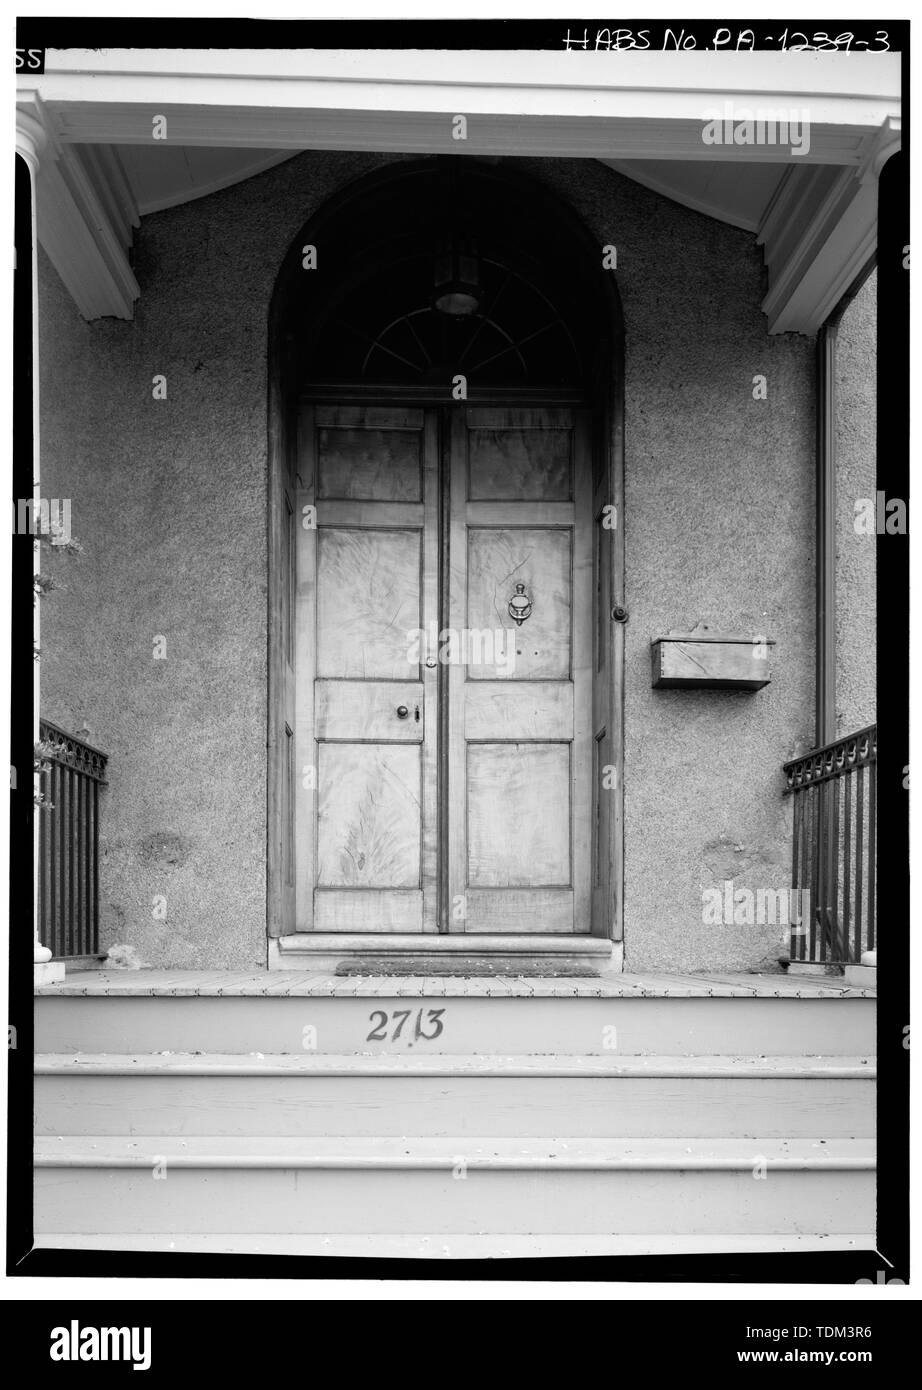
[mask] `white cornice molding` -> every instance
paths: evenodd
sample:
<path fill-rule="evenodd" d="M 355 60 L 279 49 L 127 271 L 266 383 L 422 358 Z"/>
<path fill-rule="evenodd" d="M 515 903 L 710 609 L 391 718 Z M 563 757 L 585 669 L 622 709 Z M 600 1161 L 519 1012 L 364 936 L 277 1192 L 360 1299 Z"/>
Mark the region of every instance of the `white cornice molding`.
<path fill-rule="evenodd" d="M 859 164 L 866 134 L 900 109 L 900 54 L 573 53 L 560 53 L 184 50 L 47 50 L 44 74 L 31 78 L 54 119 L 57 138 L 64 143 L 151 144 L 153 117 L 165 115 L 173 144 L 268 149 L 349 149 L 413 153 L 454 153 L 785 162 L 790 154 L 771 146 L 705 145 L 702 128 L 725 103 L 751 109 L 797 110 L 811 121 L 811 149 L 797 158 L 812 163 Z M 467 118 L 467 140 L 452 139 L 452 117 Z"/>
<path fill-rule="evenodd" d="M 366 107 L 303 105 L 258 106 L 248 103 L 242 90 L 240 104 L 212 105 L 205 101 L 170 102 L 164 93 L 126 102 L 124 81 L 111 103 L 92 100 L 71 103 L 48 101 L 59 142 L 151 146 L 155 116 L 165 118 L 169 142 L 174 145 L 288 150 L 325 149 L 387 152 L 623 159 L 659 159 L 784 164 L 795 158 L 797 163 L 859 165 L 868 131 L 856 106 L 849 109 L 854 122 L 812 123 L 809 152 L 795 156 L 779 145 L 705 144 L 702 133 L 713 108 L 689 94 L 646 95 L 634 111 L 624 94 L 607 94 L 605 103 L 582 96 L 551 111 L 513 111 L 493 109 L 483 93 L 477 110 L 469 95 L 421 109 L 385 105 L 385 100 L 402 101 L 406 94 L 388 89 L 378 93 L 378 104 Z M 452 135 L 455 116 L 460 114 L 466 119 L 466 137 L 458 140 Z M 292 95 L 279 87 L 280 98 Z"/>
<path fill-rule="evenodd" d="M 128 259 L 132 227 L 139 225 L 137 211 L 113 151 L 106 151 L 85 165 L 80 151 L 57 140 L 54 124 L 37 91 L 26 89 L 19 92 L 17 107 L 17 148 L 28 141 L 39 151 L 33 166 L 38 239 L 84 318 L 91 320 L 101 317 L 132 318 L 133 304 L 140 292 Z"/>
<path fill-rule="evenodd" d="M 693 93 L 699 99 L 779 95 L 800 101 L 855 96 L 863 101 L 899 99 L 901 77 L 899 52 L 850 54 L 753 51 L 730 52 L 692 51 L 567 52 L 498 50 L 326 49 L 73 49 L 46 49 L 44 81 L 52 79 L 65 86 L 87 77 L 92 85 L 149 77 L 160 85 L 173 79 L 192 79 L 200 90 L 222 80 L 245 80 L 253 87 L 263 81 L 279 84 L 304 83 L 430 88 L 487 87 L 494 93 L 524 89 L 591 93 L 609 91 Z"/>

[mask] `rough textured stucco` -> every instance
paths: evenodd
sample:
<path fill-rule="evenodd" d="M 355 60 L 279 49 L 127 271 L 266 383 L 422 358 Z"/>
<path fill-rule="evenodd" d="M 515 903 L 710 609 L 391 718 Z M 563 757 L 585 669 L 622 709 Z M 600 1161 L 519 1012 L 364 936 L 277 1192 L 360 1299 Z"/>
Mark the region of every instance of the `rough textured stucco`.
<path fill-rule="evenodd" d="M 836 666 L 837 734 L 844 735 L 876 721 L 876 537 L 855 533 L 855 500 L 875 498 L 876 488 L 876 271 L 868 280 L 844 314 L 838 332 L 836 386 L 837 403 Z"/>
<path fill-rule="evenodd" d="M 71 730 L 84 725 L 111 757 L 102 864 L 103 942 L 130 941 L 151 964 L 244 968 L 265 960 L 266 680 L 266 332 L 269 299 L 284 253 L 308 216 L 337 188 L 386 160 L 370 154 L 304 154 L 236 187 L 144 219 L 136 240 L 136 268 L 142 292 L 134 323 L 83 323 L 46 262 L 42 267 L 43 494 L 73 496 L 73 529 L 87 547 L 83 557 L 54 561 L 68 588 L 45 603 L 43 708 Z M 591 161 L 520 161 L 573 206 L 601 243 L 616 243 L 626 331 L 626 538 L 627 560 L 625 923 L 627 969 L 745 968 L 778 958 L 779 927 L 704 926 L 701 891 L 728 878 L 749 889 L 787 886 L 789 841 L 779 764 L 811 741 L 813 637 L 813 345 L 799 337 L 769 338 L 759 306 L 764 290 L 761 256 L 752 236 L 681 208 Z M 773 684 L 755 695 L 651 690 L 649 640 L 701 621 L 716 629 L 773 636 Z M 168 401 L 151 400 L 151 378 L 167 375 Z M 756 374 L 767 377 L 768 400 L 752 400 Z M 167 637 L 167 660 L 151 660 L 157 634 Z M 167 919 L 152 918 L 152 898 L 167 897 Z"/>
<path fill-rule="evenodd" d="M 626 332 L 625 448 L 626 642 L 625 679 L 625 965 L 627 969 L 747 968 L 778 961 L 780 926 L 704 925 L 701 892 L 732 878 L 737 889 L 784 888 L 790 883 L 788 808 L 781 796 L 781 763 L 811 741 L 814 638 L 813 591 L 813 460 L 814 394 L 812 344 L 801 336 L 769 337 L 759 306 L 765 290 L 760 254 L 752 236 L 695 214 L 590 165 L 578 178 L 561 163 L 549 175 L 603 241 L 616 244 Z M 771 685 L 754 694 L 652 690 L 649 641 L 670 631 L 688 631 L 701 621 L 715 630 L 773 637 Z M 753 376 L 767 377 L 767 400 L 753 400 Z"/>
<path fill-rule="evenodd" d="M 129 941 L 145 961 L 185 967 L 251 965 L 264 962 L 266 641 L 264 380 L 259 325 L 229 323 L 231 307 L 201 283 L 194 242 L 177 248 L 161 278 L 165 295 L 147 294 L 136 323 L 83 323 L 51 271 L 42 278 L 43 495 L 72 497 L 72 529 L 85 548 L 80 557 L 55 556 L 48 567 L 64 587 L 43 603 L 42 709 L 69 731 L 88 727 L 90 740 L 109 754 L 109 788 L 103 793 L 100 897 L 102 946 Z M 151 379 L 156 372 L 167 376 L 167 401 L 153 401 Z M 155 638 L 165 638 L 165 659 L 153 659 Z"/>

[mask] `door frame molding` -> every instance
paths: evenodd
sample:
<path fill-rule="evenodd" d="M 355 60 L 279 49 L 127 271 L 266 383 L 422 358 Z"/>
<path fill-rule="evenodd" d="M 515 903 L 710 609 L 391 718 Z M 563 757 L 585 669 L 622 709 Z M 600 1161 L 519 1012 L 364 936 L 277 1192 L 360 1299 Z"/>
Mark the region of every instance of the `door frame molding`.
<path fill-rule="evenodd" d="M 407 173 L 402 163 L 369 174 L 335 195 L 314 214 L 294 240 L 278 275 L 269 310 L 267 405 L 267 661 L 268 682 L 267 737 L 267 962 L 270 968 L 301 968 L 308 956 L 322 969 L 330 961 L 370 952 L 365 937 L 332 943 L 330 938 L 297 933 L 288 822 L 293 793 L 286 727 L 291 696 L 286 634 L 290 599 L 289 574 L 281 572 L 286 546 L 282 519 L 296 473 L 297 421 L 301 400 L 322 401 L 452 405 L 443 387 L 395 388 L 360 383 L 307 388 L 295 378 L 295 338 L 285 312 L 292 283 L 301 273 L 300 247 L 311 241 L 318 222 L 324 223 L 367 181 Z M 609 271 L 600 282 L 609 336 L 597 345 L 589 401 L 580 392 L 473 388 L 458 408 L 481 404 L 590 405 L 595 423 L 594 446 L 607 479 L 601 490 L 615 510 L 616 526 L 605 533 L 610 547 L 610 593 L 599 597 L 611 651 L 609 715 L 615 773 L 609 842 L 609 937 L 582 937 L 567 941 L 559 937 L 487 938 L 467 939 L 467 955 L 501 953 L 500 941 L 509 956 L 605 957 L 609 968 L 620 970 L 623 962 L 624 803 L 623 750 L 624 686 L 624 624 L 611 615 L 625 604 L 624 487 L 624 323 L 615 278 Z M 550 190 L 528 176 L 516 176 L 551 203 L 574 240 L 577 253 L 592 256 L 601 264 L 602 246 L 573 211 Z M 376 954 L 406 952 L 408 944 L 395 937 L 376 941 Z M 458 950 L 444 945 L 451 935 L 435 934 L 424 943 L 414 940 L 414 954 L 436 941 L 435 951 Z"/>

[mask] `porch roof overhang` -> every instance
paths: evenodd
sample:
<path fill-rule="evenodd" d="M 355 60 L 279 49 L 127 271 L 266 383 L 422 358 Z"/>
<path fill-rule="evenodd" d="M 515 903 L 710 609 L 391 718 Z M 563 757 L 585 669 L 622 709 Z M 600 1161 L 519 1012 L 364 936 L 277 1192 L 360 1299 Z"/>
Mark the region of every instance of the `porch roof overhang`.
<path fill-rule="evenodd" d="M 215 191 L 306 149 L 595 158 L 690 207 L 753 232 L 763 248 L 769 287 L 762 306 L 771 332 L 815 333 L 876 251 L 877 174 L 900 143 L 900 54 L 654 53 L 533 53 L 277 50 L 48 50 L 44 75 L 19 78 L 18 123 L 35 156 L 38 237 L 84 317 L 131 317 L 139 290 L 128 256 L 134 230 L 145 213 Z M 718 116 L 737 121 L 760 111 L 809 120 L 809 148 L 777 144 L 704 143 L 703 126 Z M 166 118 L 167 141 L 154 140 L 154 118 Z M 453 117 L 466 117 L 465 139 L 453 138 Z M 735 165 L 733 181 L 719 176 L 726 164 Z M 185 152 L 171 177 L 167 160 Z"/>

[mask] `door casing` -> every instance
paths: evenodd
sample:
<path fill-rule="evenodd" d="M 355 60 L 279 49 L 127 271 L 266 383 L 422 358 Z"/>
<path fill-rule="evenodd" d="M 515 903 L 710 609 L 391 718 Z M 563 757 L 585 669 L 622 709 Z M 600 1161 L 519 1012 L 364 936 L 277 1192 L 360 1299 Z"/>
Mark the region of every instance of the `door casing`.
<path fill-rule="evenodd" d="M 594 788 L 605 771 L 608 795 L 594 806 L 591 831 L 591 933 L 618 941 L 622 934 L 623 790 L 622 767 L 621 684 L 623 677 L 623 625 L 612 618 L 612 610 L 623 598 L 623 565 L 621 405 L 619 373 L 607 407 L 586 412 L 586 398 L 568 392 L 530 391 L 481 391 L 469 401 L 443 409 L 446 425 L 467 407 L 531 406 L 581 408 L 586 414 L 592 451 L 595 600 L 593 607 L 592 778 Z M 299 521 L 297 510 L 297 418 L 304 404 L 335 406 L 349 401 L 365 405 L 421 407 L 435 403 L 445 408 L 445 391 L 433 387 L 416 390 L 359 386 L 305 390 L 284 409 L 281 389 L 270 392 L 270 563 L 269 856 L 269 937 L 298 935 L 291 807 L 296 803 L 293 710 L 294 594 L 286 565 Z M 444 848 L 450 813 L 443 797 L 437 812 L 437 854 Z M 438 718 L 443 721 L 440 758 L 448 758 L 448 700 L 440 700 Z M 382 948 L 400 943 L 382 936 Z M 467 939 L 476 948 L 476 935 Z"/>

